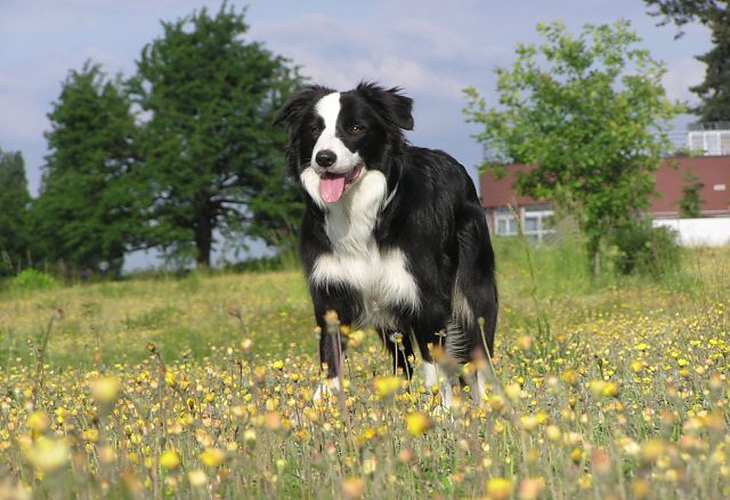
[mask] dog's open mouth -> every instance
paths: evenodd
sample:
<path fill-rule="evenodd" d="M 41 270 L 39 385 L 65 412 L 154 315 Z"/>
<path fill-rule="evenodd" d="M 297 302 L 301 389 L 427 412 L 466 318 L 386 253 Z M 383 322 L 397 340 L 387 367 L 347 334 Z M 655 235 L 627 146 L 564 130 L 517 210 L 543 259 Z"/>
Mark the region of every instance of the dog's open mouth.
<path fill-rule="evenodd" d="M 320 182 L 320 194 L 323 200 L 327 203 L 335 203 L 340 200 L 342 196 L 347 190 L 358 178 L 363 168 L 362 165 L 345 174 L 335 174 L 326 172 L 321 175 Z"/>

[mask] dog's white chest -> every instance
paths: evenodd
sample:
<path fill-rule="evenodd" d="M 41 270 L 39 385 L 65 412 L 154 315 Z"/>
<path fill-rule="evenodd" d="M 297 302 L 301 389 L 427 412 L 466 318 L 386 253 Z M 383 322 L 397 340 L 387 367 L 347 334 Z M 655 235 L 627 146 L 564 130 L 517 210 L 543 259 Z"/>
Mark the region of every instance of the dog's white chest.
<path fill-rule="evenodd" d="M 399 248 L 382 250 L 377 246 L 373 233 L 379 213 L 386 199 L 387 184 L 382 172 L 368 171 L 340 202 L 330 207 L 326 217 L 325 229 L 334 250 L 317 258 L 310 278 L 315 285 L 327 285 L 347 284 L 361 293 L 368 318 L 362 320 L 383 323 L 389 321 L 382 315 L 387 315 L 388 310 L 395 307 L 417 310 L 419 306 L 419 293 L 414 277 L 409 271 L 406 257 Z"/>

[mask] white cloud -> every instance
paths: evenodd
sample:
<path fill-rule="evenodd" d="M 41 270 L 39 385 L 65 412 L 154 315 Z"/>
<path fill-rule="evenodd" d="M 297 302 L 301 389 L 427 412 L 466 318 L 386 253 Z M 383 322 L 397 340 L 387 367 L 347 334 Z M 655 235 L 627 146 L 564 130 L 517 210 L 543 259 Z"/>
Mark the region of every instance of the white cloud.
<path fill-rule="evenodd" d="M 705 64 L 693 58 L 688 58 L 670 62 L 667 66 L 667 72 L 663 78 L 663 82 L 669 99 L 693 102 L 697 102 L 697 95 L 689 91 L 690 87 L 696 86 L 704 81 L 705 71 Z"/>

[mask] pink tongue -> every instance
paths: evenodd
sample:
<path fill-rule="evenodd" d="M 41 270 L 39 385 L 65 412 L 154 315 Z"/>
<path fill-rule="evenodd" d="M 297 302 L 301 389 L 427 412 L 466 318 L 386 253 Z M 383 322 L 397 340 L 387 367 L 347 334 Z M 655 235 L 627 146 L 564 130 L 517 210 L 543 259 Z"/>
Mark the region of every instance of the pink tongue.
<path fill-rule="evenodd" d="M 345 176 L 336 176 L 332 177 L 324 177 L 320 179 L 320 194 L 324 201 L 328 203 L 336 203 L 341 197 L 345 188 Z"/>

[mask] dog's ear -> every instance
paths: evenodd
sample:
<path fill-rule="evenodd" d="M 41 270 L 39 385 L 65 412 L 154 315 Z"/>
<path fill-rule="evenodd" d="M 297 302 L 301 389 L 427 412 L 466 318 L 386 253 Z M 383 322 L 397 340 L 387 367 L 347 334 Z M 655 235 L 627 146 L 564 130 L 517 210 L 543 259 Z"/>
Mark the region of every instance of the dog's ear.
<path fill-rule="evenodd" d="M 322 97 L 334 91 L 325 87 L 317 85 L 309 85 L 291 95 L 274 117 L 273 125 L 285 124 L 287 133 L 290 139 L 298 134 L 304 116 L 311 106 Z"/>
<path fill-rule="evenodd" d="M 389 89 L 385 89 L 373 83 L 363 82 L 358 85 L 356 91 L 366 96 L 372 103 L 377 105 L 386 120 L 401 129 L 408 130 L 412 130 L 414 126 L 414 122 L 412 112 L 413 100 L 403 94 L 401 87 L 393 87 Z"/>

